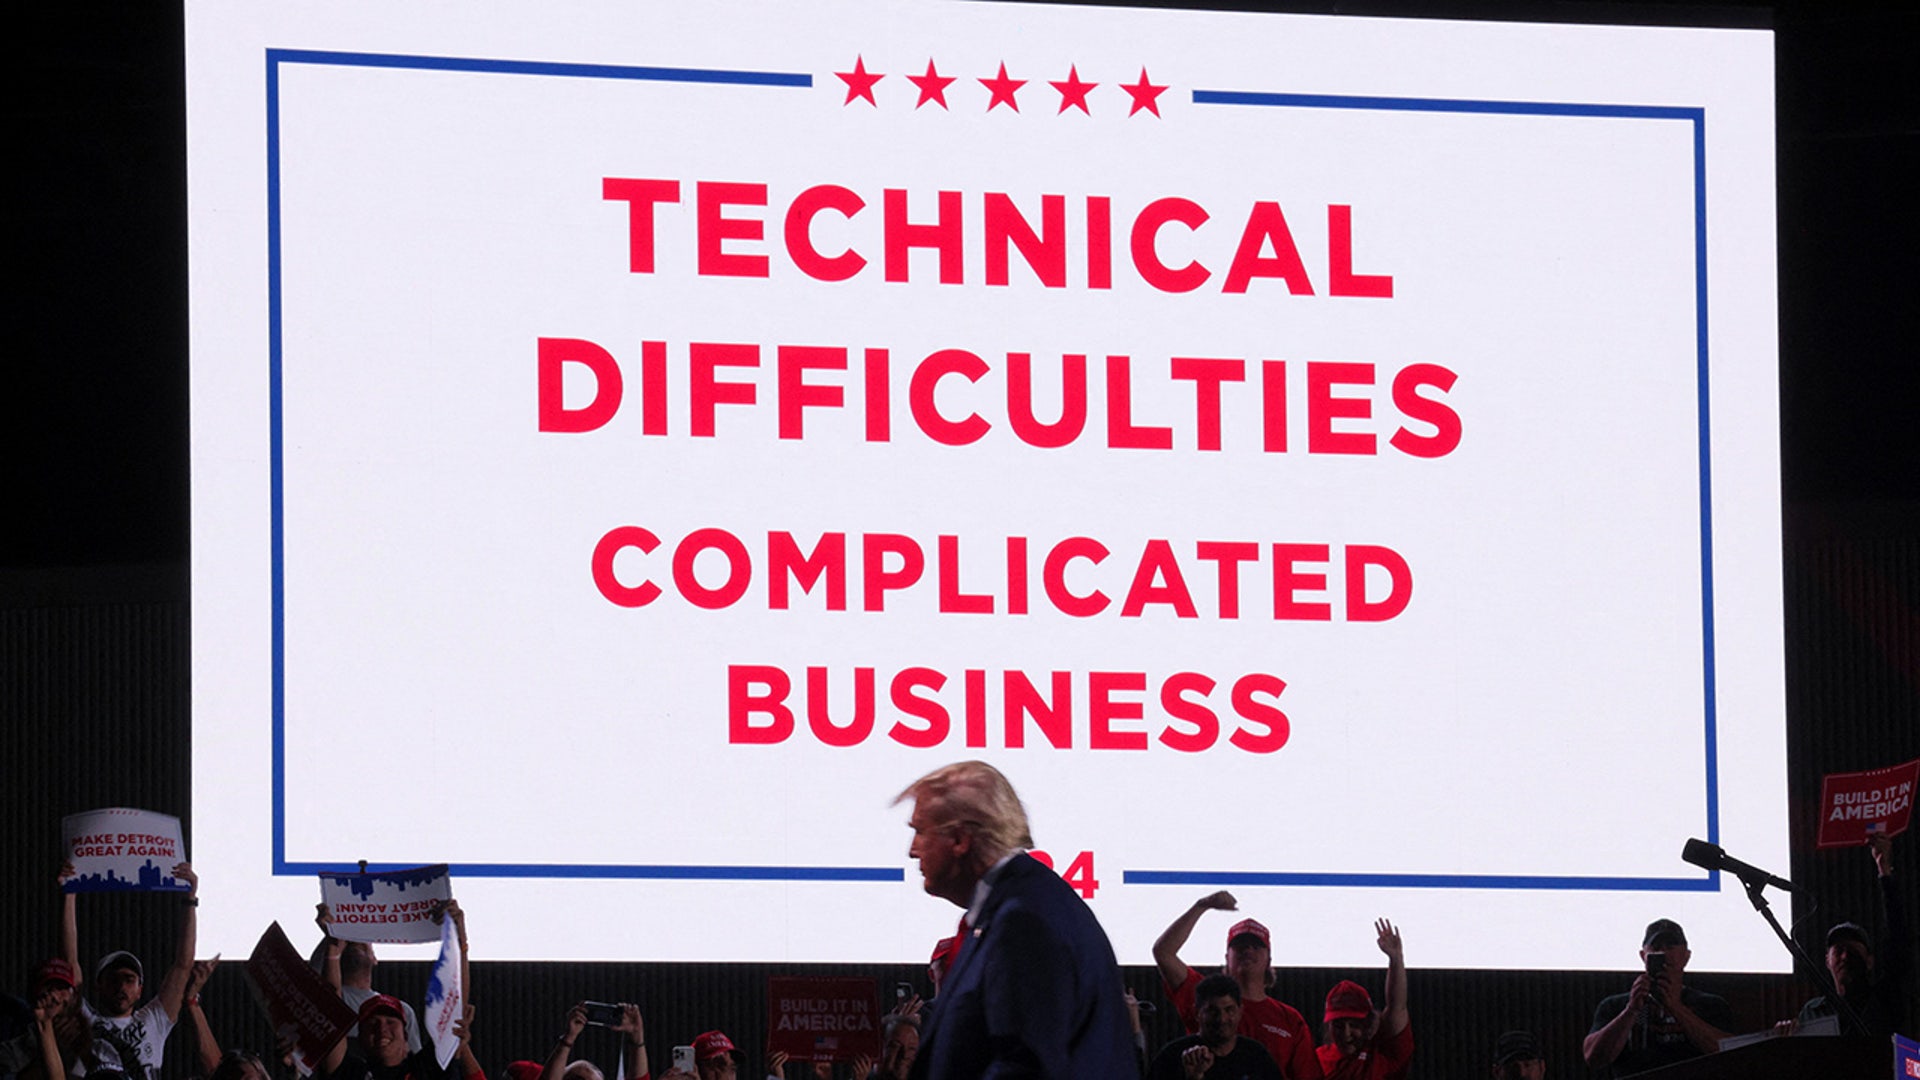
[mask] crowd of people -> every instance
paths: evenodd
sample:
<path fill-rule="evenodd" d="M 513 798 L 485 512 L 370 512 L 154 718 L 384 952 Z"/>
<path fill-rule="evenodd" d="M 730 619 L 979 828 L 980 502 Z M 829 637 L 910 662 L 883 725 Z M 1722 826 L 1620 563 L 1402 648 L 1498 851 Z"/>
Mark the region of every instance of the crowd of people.
<path fill-rule="evenodd" d="M 832 1062 L 796 1061 L 775 1050 L 754 1069 L 727 1033 L 709 1029 L 676 1047 L 659 1080 L 799 1079 L 944 1080 L 1023 1076 L 1102 1080 L 1394 1080 L 1411 1075 L 1416 1061 L 1401 930 L 1383 918 L 1372 927 L 1386 965 L 1378 1002 L 1361 978 L 1340 980 L 1326 993 L 1317 1035 L 1301 1010 L 1274 997 L 1272 938 L 1265 924 L 1246 916 L 1227 927 L 1221 970 L 1207 975 L 1180 956 L 1208 914 L 1238 912 L 1238 900 L 1225 890 L 1201 897 L 1173 919 L 1151 948 L 1165 996 L 1187 1034 L 1149 1048 L 1140 1003 L 1124 988 L 1111 944 L 1083 899 L 1033 857 L 1024 809 L 1006 778 L 985 763 L 965 762 L 929 773 L 903 791 L 898 801 L 912 801 L 910 856 L 918 862 L 926 892 L 965 910 L 956 934 L 936 944 L 928 971 L 936 992 L 929 1002 L 907 996 L 882 1021 L 878 1057 L 857 1056 L 838 1074 Z M 216 1080 L 268 1080 L 294 1063 L 292 1039 L 266 1053 L 221 1049 L 200 1004 L 200 992 L 219 962 L 195 959 L 199 878 L 182 862 L 172 875 L 186 884 L 174 957 L 153 983 L 133 953 L 115 949 L 82 967 L 74 893 L 64 893 L 60 953 L 35 967 L 24 998 L 7 998 L 0 1028 L 0 1080 L 156 1080 L 175 1027 L 190 1029 L 194 1075 Z M 1647 927 L 1639 950 L 1643 969 L 1626 990 L 1600 1001 L 1580 1051 L 1588 1067 L 1623 1077 L 1716 1051 L 1734 1025 L 1727 1001 L 1685 984 L 1690 953 L 1684 928 L 1661 918 Z M 349 1008 L 356 1024 L 310 1067 L 321 1080 L 486 1080 L 469 1041 L 472 1006 L 453 1026 L 457 1047 L 444 1067 L 411 1005 L 374 987 L 377 959 L 370 944 L 338 938 L 323 904 L 313 965 Z M 1912 948 L 1887 836 L 1869 841 L 1881 888 L 1887 939 L 1879 950 L 1865 927 L 1846 921 L 1828 931 L 1825 962 L 1839 999 L 1817 996 L 1780 1030 L 1883 1035 L 1908 1030 L 1906 984 Z M 544 1057 L 505 1064 L 505 1080 L 606 1080 L 603 1070 L 575 1054 L 588 1026 L 605 1027 L 621 1040 L 615 1080 L 653 1080 L 644 1019 L 637 1005 L 581 1002 L 566 1014 L 560 1035 Z M 1515 1030 L 1492 1039 L 1489 1070 L 1494 1080 L 1541 1080 L 1546 1051 L 1534 1033 Z M 453 923 L 465 969 L 466 914 L 449 901 L 434 914 Z"/>

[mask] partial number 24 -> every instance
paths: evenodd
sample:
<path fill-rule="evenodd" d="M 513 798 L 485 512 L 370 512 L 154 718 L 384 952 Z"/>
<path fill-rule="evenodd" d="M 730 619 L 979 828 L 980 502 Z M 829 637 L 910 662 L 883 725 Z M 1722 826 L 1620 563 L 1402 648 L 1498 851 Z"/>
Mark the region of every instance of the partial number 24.
<path fill-rule="evenodd" d="M 1082 851 L 1073 857 L 1064 871 L 1059 871 L 1063 879 L 1078 891 L 1084 899 L 1092 899 L 1101 884 L 1095 876 L 1093 852 Z M 1054 858 L 1046 851 L 1036 849 L 1029 852 L 1032 857 L 1050 869 L 1057 869 Z"/>

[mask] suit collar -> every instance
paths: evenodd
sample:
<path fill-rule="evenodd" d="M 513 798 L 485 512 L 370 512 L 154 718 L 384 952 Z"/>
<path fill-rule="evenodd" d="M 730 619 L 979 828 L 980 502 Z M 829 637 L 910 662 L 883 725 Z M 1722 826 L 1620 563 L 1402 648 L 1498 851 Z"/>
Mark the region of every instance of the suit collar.
<path fill-rule="evenodd" d="M 966 921 L 969 926 L 977 928 L 986 909 L 986 903 L 995 885 L 1004 875 L 1009 867 L 1017 857 L 1026 854 L 1025 848 L 1015 848 L 1000 859 L 984 873 L 974 888 L 970 904 L 966 912 Z"/>

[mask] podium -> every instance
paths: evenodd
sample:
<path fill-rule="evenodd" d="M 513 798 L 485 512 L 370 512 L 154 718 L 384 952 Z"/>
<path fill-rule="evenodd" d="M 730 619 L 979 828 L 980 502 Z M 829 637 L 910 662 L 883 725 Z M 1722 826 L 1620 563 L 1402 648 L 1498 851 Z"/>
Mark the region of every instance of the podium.
<path fill-rule="evenodd" d="M 1634 1080 L 1887 1080 L 1893 1076 L 1893 1050 L 1890 1038 L 1850 1036 L 1797 1036 L 1772 1039 L 1633 1075 Z"/>

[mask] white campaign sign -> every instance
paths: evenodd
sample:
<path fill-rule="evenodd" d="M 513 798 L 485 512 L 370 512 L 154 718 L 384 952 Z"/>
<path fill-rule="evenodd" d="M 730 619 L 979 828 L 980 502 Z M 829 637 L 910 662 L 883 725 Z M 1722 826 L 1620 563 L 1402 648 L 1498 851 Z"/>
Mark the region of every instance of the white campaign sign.
<path fill-rule="evenodd" d="M 441 921 L 434 918 L 436 907 L 451 898 L 451 884 L 447 865 L 438 865 L 381 873 L 320 873 L 321 901 L 330 917 L 329 934 L 341 940 L 381 943 L 420 943 L 441 940 Z"/>
<path fill-rule="evenodd" d="M 66 858 L 74 873 L 62 883 L 65 892 L 128 891 L 187 891 L 191 886 L 173 876 L 174 867 L 187 859 L 180 820 L 172 815 L 131 808 L 103 808 L 65 816 L 61 822 Z"/>
<path fill-rule="evenodd" d="M 480 956 L 816 961 L 919 960 L 949 914 L 919 892 L 894 794 L 927 769 L 969 756 L 999 764 L 1027 799 L 1037 838 L 1133 963 L 1193 897 L 1226 886 L 1280 934 L 1279 963 L 1378 965 L 1366 918 L 1393 915 L 1424 966 L 1625 967 L 1649 918 L 1685 921 L 1703 967 L 1776 969 L 1775 946 L 1738 897 L 1677 858 L 1700 835 L 1763 865 L 1785 864 L 1772 232 L 1771 40 L 1764 33 L 1232 15 L 992 5 L 625 5 L 271 9 L 213 3 L 188 14 L 194 326 L 196 834 L 208 876 L 247 884 L 233 933 L 298 906 L 260 875 L 449 860 L 489 925 Z"/>

